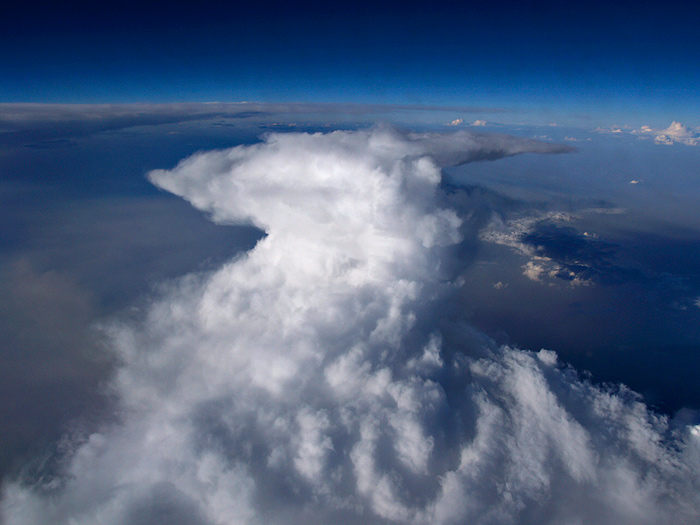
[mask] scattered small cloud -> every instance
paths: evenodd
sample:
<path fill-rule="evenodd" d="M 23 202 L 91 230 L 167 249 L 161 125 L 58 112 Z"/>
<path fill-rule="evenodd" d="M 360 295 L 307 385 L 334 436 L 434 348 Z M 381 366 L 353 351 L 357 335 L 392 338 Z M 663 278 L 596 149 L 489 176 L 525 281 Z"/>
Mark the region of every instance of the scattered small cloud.
<path fill-rule="evenodd" d="M 484 126 L 488 125 L 488 122 L 486 120 L 482 120 L 478 119 L 479 120 L 475 120 L 472 124 L 472 126 Z"/>
<path fill-rule="evenodd" d="M 576 217 L 566 212 L 558 211 L 550 211 L 548 212 L 541 212 L 511 220 L 504 221 L 498 216 L 493 219 L 487 228 L 481 231 L 480 235 L 480 239 L 486 242 L 507 246 L 519 252 L 534 256 L 530 246 L 522 242 L 522 238 L 534 230 L 538 223 L 549 221 L 550 222 L 569 223 Z"/>
<path fill-rule="evenodd" d="M 629 183 L 632 184 L 637 184 L 641 181 L 637 180 L 630 180 Z"/>
<path fill-rule="evenodd" d="M 459 126 L 463 124 L 464 122 L 465 121 L 461 118 L 457 118 L 448 124 L 448 125 L 453 126 Z"/>
<path fill-rule="evenodd" d="M 640 139 L 648 139 L 654 136 L 654 143 L 661 145 L 672 145 L 676 143 L 691 146 L 696 146 L 700 144 L 700 134 L 677 121 L 673 121 L 670 126 L 664 129 L 655 129 L 648 125 L 644 125 L 639 128 L 634 128 L 627 126 L 598 127 L 592 131 L 605 134 L 628 134 L 635 135 Z"/>
<path fill-rule="evenodd" d="M 599 127 L 594 129 L 593 131 L 596 132 L 604 134 L 618 134 L 623 133 L 624 129 L 622 127 L 613 125 L 615 126 L 605 127 Z"/>
<path fill-rule="evenodd" d="M 523 275 L 533 281 L 550 284 L 563 283 L 569 286 L 599 284 L 612 284 L 632 281 L 640 279 L 640 273 L 634 269 L 619 266 L 613 263 L 616 245 L 599 239 L 597 234 L 589 232 L 579 232 L 569 224 L 579 217 L 563 212 L 541 212 L 536 214 L 507 221 L 498 218 L 493 220 L 480 234 L 480 240 L 510 247 L 516 252 L 530 258 L 523 267 Z M 591 208 L 583 212 L 592 213 Z"/>

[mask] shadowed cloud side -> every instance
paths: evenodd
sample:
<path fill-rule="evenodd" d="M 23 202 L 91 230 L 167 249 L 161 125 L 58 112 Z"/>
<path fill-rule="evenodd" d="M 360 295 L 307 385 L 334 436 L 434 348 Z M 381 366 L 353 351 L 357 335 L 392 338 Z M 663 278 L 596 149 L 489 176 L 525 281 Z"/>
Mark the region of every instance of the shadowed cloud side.
<path fill-rule="evenodd" d="M 457 285 L 438 278 L 452 246 L 461 241 L 463 220 L 440 193 L 440 166 L 529 152 L 561 152 L 563 147 L 502 136 L 401 134 L 387 127 L 351 133 L 268 135 L 263 143 L 195 155 L 168 171 L 150 172 L 155 185 L 181 196 L 219 222 L 252 222 L 268 234 L 249 252 L 205 276 L 186 276 L 152 306 L 141 324 L 111 327 L 112 341 L 122 364 L 112 386 L 121 403 L 121 423 L 101 429 L 74 446 L 56 477 L 3 485 L 2 518 L 6 523 L 155 523 L 164 520 L 198 523 L 412 522 L 417 523 L 656 523 L 670 519 L 691 522 L 699 517 L 700 432 L 694 427 L 671 428 L 667 420 L 648 411 L 632 392 L 597 388 L 560 365 L 554 352 L 498 348 L 453 315 Z"/>

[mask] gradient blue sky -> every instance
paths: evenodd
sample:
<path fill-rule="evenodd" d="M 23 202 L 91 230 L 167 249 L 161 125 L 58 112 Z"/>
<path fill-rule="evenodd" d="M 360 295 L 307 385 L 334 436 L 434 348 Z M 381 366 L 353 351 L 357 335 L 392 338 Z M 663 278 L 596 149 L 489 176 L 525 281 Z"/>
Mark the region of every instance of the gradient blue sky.
<path fill-rule="evenodd" d="M 11 0 L 0 22 L 0 102 L 44 102 L 91 103 L 199 101 L 352 102 L 361 103 L 484 106 L 503 108 L 514 112 L 502 121 L 540 123 L 554 121 L 583 126 L 622 124 L 666 126 L 673 119 L 700 126 L 700 70 L 696 51 L 700 48 L 700 9 L 692 3 L 624 2 L 466 2 L 459 6 L 439 1 L 417 5 L 406 2 L 343 2 L 245 3 L 75 2 L 67 4 Z"/>

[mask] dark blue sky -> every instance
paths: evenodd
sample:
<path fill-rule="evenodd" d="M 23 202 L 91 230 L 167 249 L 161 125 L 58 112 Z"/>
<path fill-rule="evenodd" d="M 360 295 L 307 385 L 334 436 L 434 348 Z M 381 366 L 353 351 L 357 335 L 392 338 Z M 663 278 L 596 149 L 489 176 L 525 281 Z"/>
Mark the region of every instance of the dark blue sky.
<path fill-rule="evenodd" d="M 696 54 L 700 46 L 700 9 L 690 3 L 624 2 L 609 3 L 495 2 L 466 3 L 430 2 L 419 6 L 404 2 L 365 2 L 223 3 L 83 2 L 71 3 L 12 1 L 0 24 L 0 102 L 74 102 L 264 101 L 353 102 L 361 103 L 488 106 L 517 110 L 511 122 L 557 120 L 586 126 L 602 124 L 665 125 L 675 118 L 695 127 L 700 107 L 700 70 Z"/>

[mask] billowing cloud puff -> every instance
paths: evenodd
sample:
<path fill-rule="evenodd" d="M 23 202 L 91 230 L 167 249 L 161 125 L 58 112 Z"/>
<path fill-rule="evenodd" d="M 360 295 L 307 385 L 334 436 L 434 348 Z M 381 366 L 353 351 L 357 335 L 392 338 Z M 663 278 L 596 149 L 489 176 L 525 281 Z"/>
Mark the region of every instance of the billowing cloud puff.
<path fill-rule="evenodd" d="M 458 126 L 463 124 L 464 120 L 462 118 L 458 118 L 454 120 L 448 125 L 454 126 Z"/>
<path fill-rule="evenodd" d="M 656 135 L 655 140 L 656 143 L 669 145 L 677 142 L 682 144 L 694 146 L 700 144 L 700 139 L 697 133 L 694 132 L 679 122 L 674 121 L 669 127 L 661 131 Z"/>
<path fill-rule="evenodd" d="M 113 326 L 111 334 L 122 365 L 111 387 L 119 403 L 118 422 L 62 447 L 66 452 L 60 467 L 38 478 L 4 484 L 1 521 L 8 524 L 257 523 L 623 523 L 695 522 L 700 516 L 700 433 L 693 428 L 672 429 L 664 418 L 651 413 L 630 391 L 597 388 L 560 364 L 554 352 L 498 348 L 459 320 L 456 285 L 439 277 L 451 245 L 460 241 L 463 220 L 441 195 L 439 165 L 532 151 L 554 152 L 557 146 L 512 138 L 469 135 L 405 135 L 383 128 L 368 131 L 268 136 L 263 143 L 194 155 L 173 169 L 149 174 L 155 184 L 184 198 L 219 222 L 252 222 L 268 234 L 252 250 L 208 275 L 185 277 L 151 307 L 141 324 Z"/>

